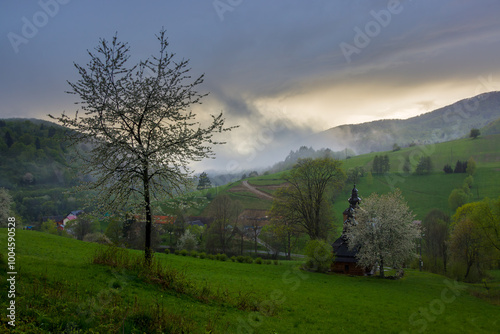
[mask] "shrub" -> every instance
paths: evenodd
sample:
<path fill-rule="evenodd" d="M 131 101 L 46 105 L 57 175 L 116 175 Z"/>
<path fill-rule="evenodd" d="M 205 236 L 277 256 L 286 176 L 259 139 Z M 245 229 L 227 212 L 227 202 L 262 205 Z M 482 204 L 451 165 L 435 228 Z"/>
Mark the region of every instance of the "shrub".
<path fill-rule="evenodd" d="M 217 257 L 213 254 L 209 254 L 208 253 L 207 258 L 211 260 L 215 260 L 216 258 Z"/>
<path fill-rule="evenodd" d="M 201 259 L 205 259 L 207 256 L 205 252 L 200 252 L 199 255 L 200 260 Z"/>
<path fill-rule="evenodd" d="M 190 253 L 190 256 L 195 257 L 195 258 L 198 257 L 198 252 L 196 250 L 192 250 Z"/>
<path fill-rule="evenodd" d="M 267 260 L 264 262 L 268 265 L 272 264 L 272 261 L 271 260 Z"/>
<path fill-rule="evenodd" d="M 237 257 L 237 261 L 240 263 L 246 262 L 245 261 L 245 257 L 240 255 L 240 256 Z"/>
<path fill-rule="evenodd" d="M 278 260 L 274 260 L 274 265 L 278 265 L 279 264 Z"/>
<path fill-rule="evenodd" d="M 177 248 L 174 252 L 175 255 L 179 255 L 180 253 L 180 252 Z"/>
<path fill-rule="evenodd" d="M 180 255 L 185 256 L 188 254 L 188 251 L 184 249 L 180 251 Z"/>
<path fill-rule="evenodd" d="M 254 262 L 252 257 L 248 256 L 245 256 L 245 262 L 251 264 Z"/>
<path fill-rule="evenodd" d="M 463 184 L 463 188 L 466 188 L 471 189 L 474 182 L 474 179 L 472 175 L 470 175 L 466 177 Z"/>
<path fill-rule="evenodd" d="M 226 261 L 228 258 L 226 254 L 217 254 L 216 258 L 218 259 L 216 260 L 222 261 Z"/>
<path fill-rule="evenodd" d="M 166 248 L 165 247 L 164 253 L 166 254 L 170 254 L 170 249 Z"/>
<path fill-rule="evenodd" d="M 195 250 L 197 245 L 197 243 L 196 236 L 189 231 L 191 230 L 186 230 L 182 236 L 180 238 L 177 245 L 177 248 L 181 249 L 185 249 L 189 251 Z"/>
<path fill-rule="evenodd" d="M 257 257 L 255 260 L 255 263 L 258 264 L 262 264 L 262 258 L 261 257 Z"/>
<path fill-rule="evenodd" d="M 91 242 L 102 244 L 111 245 L 112 243 L 108 237 L 102 233 L 98 232 L 94 232 L 96 233 L 90 233 L 85 235 L 82 241 Z"/>
<path fill-rule="evenodd" d="M 229 259 L 233 262 L 236 262 L 237 260 L 236 256 L 233 256 Z"/>
<path fill-rule="evenodd" d="M 330 268 L 333 258 L 332 248 L 329 244 L 322 240 L 311 240 L 307 243 L 305 252 L 308 257 L 308 259 L 305 265 L 307 269 L 314 271 L 321 272 L 326 272 Z"/>

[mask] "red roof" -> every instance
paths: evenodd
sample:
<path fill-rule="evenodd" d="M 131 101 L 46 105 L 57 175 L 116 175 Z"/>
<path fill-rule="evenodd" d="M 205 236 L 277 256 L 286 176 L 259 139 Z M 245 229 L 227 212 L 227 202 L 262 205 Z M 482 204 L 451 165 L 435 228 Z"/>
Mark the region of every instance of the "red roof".
<path fill-rule="evenodd" d="M 176 220 L 176 216 L 153 216 L 153 223 L 156 224 L 174 224 L 175 220 Z M 143 221 L 146 219 L 140 215 L 134 215 L 134 218 L 138 221 Z"/>
<path fill-rule="evenodd" d="M 160 224 L 174 224 L 176 217 L 174 216 L 153 216 L 153 223 Z"/>

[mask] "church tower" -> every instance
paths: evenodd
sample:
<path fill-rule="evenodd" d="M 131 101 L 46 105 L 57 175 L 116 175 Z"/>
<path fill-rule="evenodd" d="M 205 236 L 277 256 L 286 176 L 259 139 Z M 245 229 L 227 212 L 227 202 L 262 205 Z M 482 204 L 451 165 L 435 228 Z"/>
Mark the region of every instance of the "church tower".
<path fill-rule="evenodd" d="M 346 234 L 348 227 L 355 222 L 355 211 L 359 206 L 361 199 L 358 194 L 358 191 L 355 184 L 351 192 L 351 196 L 348 200 L 349 206 L 343 213 L 343 231 L 341 236 L 332 244 L 333 252 L 335 257 L 331 267 L 331 272 L 340 273 L 351 275 L 359 275 L 361 276 L 365 274 L 365 269 L 358 266 L 356 257 L 357 249 L 349 250 L 349 241 Z"/>

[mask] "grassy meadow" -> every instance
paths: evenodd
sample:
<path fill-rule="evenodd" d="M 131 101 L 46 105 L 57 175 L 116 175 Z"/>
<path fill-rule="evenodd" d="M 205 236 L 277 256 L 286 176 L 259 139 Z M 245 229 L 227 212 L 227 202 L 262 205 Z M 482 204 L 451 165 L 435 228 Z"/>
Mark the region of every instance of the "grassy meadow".
<path fill-rule="evenodd" d="M 313 273 L 299 270 L 300 262 L 281 261 L 277 264 L 252 264 L 204 259 L 170 254 L 155 254 L 158 263 L 176 272 L 177 278 L 185 283 L 182 287 L 162 285 L 160 281 L 148 280 L 132 269 L 93 264 L 91 260 L 99 245 L 32 231 L 18 230 L 16 238 L 16 262 L 18 272 L 16 284 L 16 330 L 10 331 L 21 333 L 153 333 L 157 330 L 175 333 L 328 333 L 335 332 L 358 333 L 396 333 L 415 332 L 442 333 L 498 333 L 500 329 L 499 307 L 500 271 L 492 272 L 492 277 L 487 283 L 488 291 L 482 286 L 455 282 L 442 276 L 411 270 L 400 280 Z M 0 273 L 2 320 L 0 331 L 6 332 L 10 330 L 5 321 L 7 298 L 6 268 L 7 230 L 0 229 L 0 250 L 3 262 Z M 141 257 L 142 252 L 123 250 L 128 255 Z M 486 294 L 496 297 L 489 301 L 476 297 Z"/>

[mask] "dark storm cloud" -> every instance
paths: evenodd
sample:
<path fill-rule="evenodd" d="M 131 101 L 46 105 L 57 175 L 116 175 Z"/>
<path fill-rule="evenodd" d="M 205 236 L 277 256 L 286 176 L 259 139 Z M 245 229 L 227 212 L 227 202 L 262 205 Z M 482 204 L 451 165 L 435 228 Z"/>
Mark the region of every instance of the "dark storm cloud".
<path fill-rule="evenodd" d="M 42 0 L 38 1 L 4 1 L 0 6 L 0 112 L 2 117 L 46 117 L 47 113 L 75 112 L 74 97 L 63 93 L 68 87 L 66 80 L 74 81 L 78 78 L 72 62 L 84 64 L 88 61 L 87 49 L 92 50 L 100 37 L 110 39 L 117 32 L 120 39 L 129 42 L 134 62 L 157 52 L 158 48 L 154 35 L 163 27 L 167 30 L 171 49 L 179 58 L 189 58 L 193 76 L 206 75 L 201 91 L 210 93 L 201 106 L 211 113 L 224 112 L 229 122 L 242 126 L 231 135 L 232 145 L 225 151 L 232 152 L 252 138 L 258 138 L 260 131 L 278 118 L 286 125 L 273 133 L 273 141 L 266 146 L 280 147 L 291 138 L 337 125 L 371 120 L 383 117 L 409 117 L 481 92 L 496 89 L 500 80 L 500 2 L 494 0 L 476 1 L 387 0 L 367 1 L 288 0 L 198 1 L 82 1 Z M 11 32 L 26 40 L 14 46 Z M 226 5 L 223 10 L 216 7 L 217 2 Z M 37 31 L 28 31 L 32 23 Z"/>

